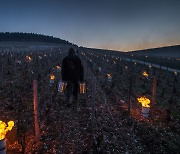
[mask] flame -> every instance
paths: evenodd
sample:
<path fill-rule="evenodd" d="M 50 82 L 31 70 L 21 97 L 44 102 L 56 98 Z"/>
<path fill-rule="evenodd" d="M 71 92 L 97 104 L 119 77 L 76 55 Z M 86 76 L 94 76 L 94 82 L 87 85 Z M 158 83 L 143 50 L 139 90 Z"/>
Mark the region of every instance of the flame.
<path fill-rule="evenodd" d="M 29 62 L 30 61 L 33 59 L 29 56 L 26 56 L 26 58 Z"/>
<path fill-rule="evenodd" d="M 0 122 L 0 140 L 3 140 L 5 137 L 7 132 L 11 130 L 12 130 L 13 126 L 14 126 L 14 122 L 13 121 L 9 121 L 8 123 L 8 127 L 7 124 L 5 122 L 1 121 Z"/>
<path fill-rule="evenodd" d="M 52 74 L 50 77 L 51 80 L 54 80 L 55 78 L 54 74 L 53 76 Z"/>
<path fill-rule="evenodd" d="M 150 105 L 149 107 L 150 101 L 150 100 L 144 96 L 143 97 L 137 98 L 138 102 L 142 104 L 143 107 L 148 107 L 149 109 Z"/>
<path fill-rule="evenodd" d="M 143 75 L 144 77 L 148 77 L 148 73 L 145 71 L 144 70 Z"/>
<path fill-rule="evenodd" d="M 107 77 L 111 77 L 111 74 L 107 74 Z"/>
<path fill-rule="evenodd" d="M 56 67 L 57 69 L 61 68 L 61 67 L 57 65 Z"/>

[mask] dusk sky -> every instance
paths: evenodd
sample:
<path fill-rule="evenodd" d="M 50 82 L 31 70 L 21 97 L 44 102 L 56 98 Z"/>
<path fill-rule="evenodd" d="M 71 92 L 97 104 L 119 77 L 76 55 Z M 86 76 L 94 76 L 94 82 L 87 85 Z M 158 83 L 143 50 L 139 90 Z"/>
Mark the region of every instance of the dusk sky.
<path fill-rule="evenodd" d="M 48 35 L 67 40 L 80 46 L 97 48 L 110 49 L 122 51 L 130 51 L 139 49 L 150 48 L 173 45 L 180 45 L 180 0 L 0 0 L 0 32 L 30 32 Z"/>

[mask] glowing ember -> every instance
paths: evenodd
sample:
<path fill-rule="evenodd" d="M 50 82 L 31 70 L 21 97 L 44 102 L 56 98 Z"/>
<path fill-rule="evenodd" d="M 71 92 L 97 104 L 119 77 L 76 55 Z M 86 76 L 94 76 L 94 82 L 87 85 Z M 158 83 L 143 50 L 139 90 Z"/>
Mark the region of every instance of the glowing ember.
<path fill-rule="evenodd" d="M 148 77 L 148 73 L 145 71 L 144 70 L 143 75 L 144 77 Z"/>
<path fill-rule="evenodd" d="M 150 105 L 149 107 L 150 101 L 150 100 L 144 96 L 144 97 L 137 98 L 138 102 L 142 104 L 143 107 L 148 107 L 149 109 Z"/>
<path fill-rule="evenodd" d="M 51 80 L 54 80 L 55 78 L 54 74 L 53 76 L 52 74 L 50 77 Z"/>
<path fill-rule="evenodd" d="M 14 122 L 13 121 L 9 121 L 8 123 L 8 127 L 7 124 L 2 121 L 0 121 L 0 140 L 3 140 L 5 137 L 7 132 L 13 129 L 11 128 L 14 126 Z"/>

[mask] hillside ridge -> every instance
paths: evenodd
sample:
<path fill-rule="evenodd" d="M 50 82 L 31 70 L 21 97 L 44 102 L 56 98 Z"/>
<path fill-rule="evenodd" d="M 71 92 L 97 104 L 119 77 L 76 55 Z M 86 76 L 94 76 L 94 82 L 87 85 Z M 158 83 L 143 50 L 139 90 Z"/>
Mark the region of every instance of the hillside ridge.
<path fill-rule="evenodd" d="M 10 33 L 12 32 L 0 32 L 0 42 L 16 41 L 17 42 L 46 42 L 51 43 L 71 45 L 73 44 L 68 41 L 58 38 L 51 36 L 49 36 L 41 34 L 29 33 L 14 32 Z"/>

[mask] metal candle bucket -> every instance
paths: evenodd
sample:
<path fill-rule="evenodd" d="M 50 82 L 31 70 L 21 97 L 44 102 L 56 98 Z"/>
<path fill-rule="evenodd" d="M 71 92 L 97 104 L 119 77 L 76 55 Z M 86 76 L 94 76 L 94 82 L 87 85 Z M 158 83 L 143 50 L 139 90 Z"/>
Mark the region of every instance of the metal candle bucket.
<path fill-rule="evenodd" d="M 108 76 L 107 79 L 110 83 L 112 80 L 112 76 Z"/>
<path fill-rule="evenodd" d="M 6 142 L 5 138 L 2 140 L 0 140 L 0 154 L 6 154 Z"/>
<path fill-rule="evenodd" d="M 67 85 L 67 83 L 60 81 L 59 83 L 58 90 L 60 93 L 64 93 Z"/>
<path fill-rule="evenodd" d="M 53 75 L 51 75 L 50 78 L 50 85 L 52 86 L 54 83 L 55 76 Z"/>
<path fill-rule="evenodd" d="M 61 67 L 60 66 L 56 66 L 56 68 L 57 72 L 61 72 Z"/>
<path fill-rule="evenodd" d="M 84 83 L 80 83 L 80 94 L 85 94 L 86 92 L 86 84 Z"/>
<path fill-rule="evenodd" d="M 150 108 L 148 107 L 143 107 L 142 105 L 141 115 L 146 118 L 150 115 L 149 114 Z"/>
<path fill-rule="evenodd" d="M 50 84 L 54 84 L 54 80 L 50 79 Z"/>

